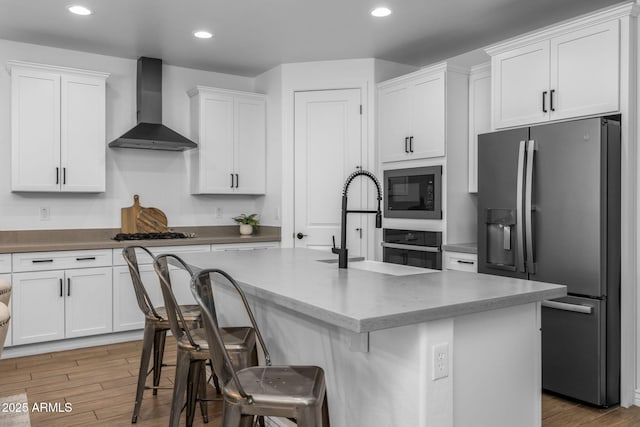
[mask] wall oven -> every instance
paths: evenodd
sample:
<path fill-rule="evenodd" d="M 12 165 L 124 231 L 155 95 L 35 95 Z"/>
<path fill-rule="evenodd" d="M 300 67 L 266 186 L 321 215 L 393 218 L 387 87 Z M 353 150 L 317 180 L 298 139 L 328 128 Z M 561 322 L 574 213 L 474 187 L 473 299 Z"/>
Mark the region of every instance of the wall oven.
<path fill-rule="evenodd" d="M 441 196 L 442 165 L 388 170 L 384 170 L 384 217 L 389 218 L 434 219 L 442 219 Z"/>
<path fill-rule="evenodd" d="M 429 231 L 417 231 L 393 229 L 383 229 L 383 261 L 385 262 L 442 270 L 442 253 L 441 249 L 442 239 L 442 233 Z"/>

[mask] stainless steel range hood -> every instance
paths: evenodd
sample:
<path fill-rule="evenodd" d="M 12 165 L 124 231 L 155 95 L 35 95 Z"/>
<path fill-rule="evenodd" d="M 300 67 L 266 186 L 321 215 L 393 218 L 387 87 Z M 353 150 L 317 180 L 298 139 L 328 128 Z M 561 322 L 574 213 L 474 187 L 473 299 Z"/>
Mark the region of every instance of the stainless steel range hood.
<path fill-rule="evenodd" d="M 137 65 L 137 125 L 117 139 L 108 144 L 111 148 L 126 148 L 180 151 L 196 148 L 197 144 L 162 124 L 162 60 L 148 57 L 139 57 Z"/>

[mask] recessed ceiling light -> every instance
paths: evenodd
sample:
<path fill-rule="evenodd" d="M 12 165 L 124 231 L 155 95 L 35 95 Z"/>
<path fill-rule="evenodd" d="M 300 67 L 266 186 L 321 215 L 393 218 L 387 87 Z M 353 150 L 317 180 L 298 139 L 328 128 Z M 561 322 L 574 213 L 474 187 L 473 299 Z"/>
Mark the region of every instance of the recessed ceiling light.
<path fill-rule="evenodd" d="M 207 31 L 199 30 L 201 31 L 195 31 L 193 34 L 195 37 L 203 39 L 208 39 L 213 37 L 213 34 Z"/>
<path fill-rule="evenodd" d="M 93 14 L 91 10 L 83 6 L 79 5 L 73 5 L 68 7 L 69 12 L 73 13 L 73 14 L 85 16 Z"/>
<path fill-rule="evenodd" d="M 385 7 L 380 7 L 376 8 L 371 11 L 371 15 L 375 17 L 385 17 L 391 14 L 392 13 L 390 9 Z"/>

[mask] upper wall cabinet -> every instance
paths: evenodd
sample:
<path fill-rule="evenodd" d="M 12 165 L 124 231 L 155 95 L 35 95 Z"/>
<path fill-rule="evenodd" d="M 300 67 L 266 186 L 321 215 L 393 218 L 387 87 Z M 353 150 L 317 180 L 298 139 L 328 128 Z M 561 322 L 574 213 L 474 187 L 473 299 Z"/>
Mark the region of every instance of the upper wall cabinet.
<path fill-rule="evenodd" d="M 104 73 L 35 64 L 18 61 L 11 61 L 7 64 L 11 74 L 12 176 L 12 191 L 57 192 L 105 192 L 105 85 L 108 74 Z"/>
<path fill-rule="evenodd" d="M 477 193 L 477 153 L 478 135 L 484 133 L 491 132 L 491 70 L 489 62 L 472 67 L 470 72 L 469 81 L 469 149 L 468 147 L 469 173 L 468 179 L 469 192 Z"/>
<path fill-rule="evenodd" d="M 433 70 L 420 71 L 382 83 L 378 87 L 378 137 L 381 162 L 386 162 L 444 156 L 445 152 L 445 72 L 440 68 Z"/>
<path fill-rule="evenodd" d="M 192 194 L 265 194 L 266 188 L 265 180 L 266 174 L 266 99 L 264 95 L 197 86 L 188 93 L 191 98 L 191 110 L 192 136 L 198 143 L 198 149 L 191 150 L 192 162 L 191 190 Z"/>
<path fill-rule="evenodd" d="M 620 20 L 605 16 L 609 21 L 601 22 L 604 18 L 599 15 L 589 19 L 584 18 L 498 45 L 486 49 L 492 58 L 492 119 L 494 129 L 533 124 L 548 121 L 615 112 L 619 110 L 620 52 Z"/>

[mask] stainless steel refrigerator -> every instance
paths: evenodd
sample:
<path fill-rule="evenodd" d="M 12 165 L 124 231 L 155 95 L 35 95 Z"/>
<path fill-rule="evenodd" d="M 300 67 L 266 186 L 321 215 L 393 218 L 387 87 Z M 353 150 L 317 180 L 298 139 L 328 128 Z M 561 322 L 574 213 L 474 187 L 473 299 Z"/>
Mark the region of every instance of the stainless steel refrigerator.
<path fill-rule="evenodd" d="M 598 406 L 609 406 L 619 402 L 620 375 L 620 117 L 587 119 L 481 134 L 478 141 L 478 272 L 567 285 L 567 297 L 542 303 L 542 387 L 547 390 Z"/>

